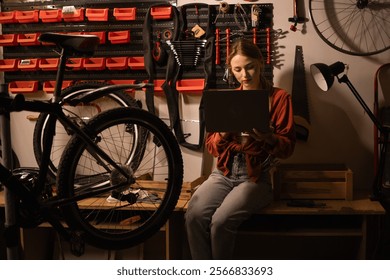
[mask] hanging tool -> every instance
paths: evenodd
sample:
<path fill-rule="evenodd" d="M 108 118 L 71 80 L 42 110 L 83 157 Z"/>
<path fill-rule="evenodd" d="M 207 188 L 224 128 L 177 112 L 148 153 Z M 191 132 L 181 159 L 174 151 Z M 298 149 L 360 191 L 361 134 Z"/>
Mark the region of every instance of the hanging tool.
<path fill-rule="evenodd" d="M 221 2 L 219 6 L 219 8 L 218 13 L 214 21 L 214 23 L 215 25 L 217 21 L 220 16 L 224 17 L 229 11 L 229 4 L 226 2 Z"/>
<path fill-rule="evenodd" d="M 226 31 L 226 60 L 224 61 L 228 61 L 228 59 L 230 52 L 230 28 L 227 28 Z"/>
<path fill-rule="evenodd" d="M 215 35 L 215 58 L 216 56 L 215 64 L 218 65 L 220 64 L 220 29 L 218 28 L 216 28 Z"/>
<path fill-rule="evenodd" d="M 251 8 L 251 22 L 252 28 L 254 28 L 258 27 L 259 22 L 260 12 L 261 11 L 258 5 L 252 5 Z"/>
<path fill-rule="evenodd" d="M 270 28 L 266 28 L 266 43 L 267 53 L 266 64 L 271 64 L 271 30 Z"/>
<path fill-rule="evenodd" d="M 294 117 L 296 132 L 297 139 L 307 141 L 309 133 L 310 123 L 310 117 L 308 105 L 305 71 L 302 46 L 296 46 L 295 59 L 294 70 L 293 74 L 292 97 L 293 109 L 294 113 Z"/>
<path fill-rule="evenodd" d="M 248 26 L 247 19 L 248 21 L 248 16 L 244 8 L 241 4 L 237 3 L 234 7 L 234 11 L 233 13 L 235 22 L 239 29 L 243 31 L 248 31 Z"/>
<path fill-rule="evenodd" d="M 159 31 L 157 31 L 157 39 L 155 43 L 154 44 L 152 53 L 153 57 L 153 58 L 158 65 L 162 66 L 166 64 L 167 59 L 167 55 L 164 49 L 163 48 L 161 41 L 161 32 Z"/>
<path fill-rule="evenodd" d="M 298 0 L 293 0 L 293 17 L 289 18 L 289 22 L 293 22 L 294 24 L 290 26 L 290 30 L 294 31 L 294 33 L 297 29 L 298 22 L 299 23 L 303 23 L 305 22 L 305 18 L 304 17 L 300 17 L 299 15 Z"/>

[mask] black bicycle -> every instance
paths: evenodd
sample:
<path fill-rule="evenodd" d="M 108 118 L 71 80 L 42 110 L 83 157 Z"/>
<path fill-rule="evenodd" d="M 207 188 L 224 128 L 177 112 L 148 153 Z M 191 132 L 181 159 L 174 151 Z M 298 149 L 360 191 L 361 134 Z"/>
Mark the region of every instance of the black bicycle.
<path fill-rule="evenodd" d="M 25 100 L 24 95 L 17 95 L 13 98 L 0 96 L 0 112 L 5 113 L 24 110 L 46 114 L 45 126 L 41 144 L 42 148 L 39 171 L 30 173 L 27 177 L 25 172 L 14 172 L 0 164 L 0 180 L 7 189 L 15 194 L 18 225 L 22 227 L 34 227 L 44 222 L 48 222 L 71 243 L 74 253 L 81 253 L 84 242 L 103 249 L 122 249 L 131 247 L 144 241 L 159 230 L 165 223 L 174 209 L 180 194 L 183 177 L 183 164 L 181 152 L 177 141 L 169 127 L 158 117 L 140 108 L 135 107 L 122 107 L 106 110 L 80 123 L 69 117 L 65 112 L 61 97 L 61 87 L 67 59 L 73 56 L 92 56 L 99 42 L 99 37 L 92 35 L 68 35 L 52 33 L 45 33 L 40 36 L 41 41 L 55 43 L 61 50 L 59 66 L 57 74 L 54 96 L 52 101 L 41 101 Z M 55 185 L 48 180 L 51 153 L 57 123 L 60 123 L 71 136 L 64 149 L 57 169 Z M 141 83 L 130 85 L 109 85 L 93 89 L 93 94 L 103 95 L 130 88 L 139 89 L 150 85 Z"/>
<path fill-rule="evenodd" d="M 87 82 L 79 82 L 68 87 L 61 91 L 59 103 L 67 116 L 80 125 L 90 120 L 93 116 L 106 110 L 118 107 L 124 107 L 141 108 L 141 104 L 123 90 L 119 90 L 115 87 L 109 87 L 102 92 L 102 88 L 108 86 L 107 82 L 89 81 Z M 49 175 L 54 178 L 57 172 L 57 168 L 64 148 L 69 140 L 72 132 L 68 131 L 60 122 L 56 122 L 56 134 L 54 135 L 49 166 Z M 46 130 L 49 117 L 49 113 L 40 113 L 35 124 L 33 136 L 33 148 L 35 157 L 38 164 L 40 163 L 42 155 L 44 139 L 46 134 Z"/>

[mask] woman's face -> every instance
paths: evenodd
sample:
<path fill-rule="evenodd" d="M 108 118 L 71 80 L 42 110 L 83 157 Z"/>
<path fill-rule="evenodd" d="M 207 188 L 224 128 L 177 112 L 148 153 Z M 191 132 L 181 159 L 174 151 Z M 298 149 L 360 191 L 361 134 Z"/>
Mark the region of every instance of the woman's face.
<path fill-rule="evenodd" d="M 246 56 L 240 54 L 236 54 L 230 61 L 231 70 L 233 74 L 237 80 L 242 86 L 244 90 L 261 89 L 260 78 L 261 71 L 260 67 L 260 63 L 258 61 Z"/>

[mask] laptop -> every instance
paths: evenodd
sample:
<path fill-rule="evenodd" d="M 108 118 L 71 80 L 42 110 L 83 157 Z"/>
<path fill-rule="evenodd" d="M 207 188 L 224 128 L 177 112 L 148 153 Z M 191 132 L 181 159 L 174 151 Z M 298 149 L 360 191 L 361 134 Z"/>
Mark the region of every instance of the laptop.
<path fill-rule="evenodd" d="M 260 131 L 267 133 L 270 129 L 269 102 L 269 90 L 247 90 L 225 89 L 216 89 L 212 90 L 205 90 L 203 93 L 203 98 L 206 132 L 247 132 L 251 131 L 255 128 Z"/>

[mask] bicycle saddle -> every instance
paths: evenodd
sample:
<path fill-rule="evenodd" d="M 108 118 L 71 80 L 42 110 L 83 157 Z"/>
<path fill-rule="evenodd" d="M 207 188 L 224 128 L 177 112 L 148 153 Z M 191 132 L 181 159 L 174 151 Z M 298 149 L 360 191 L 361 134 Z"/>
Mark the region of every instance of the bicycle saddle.
<path fill-rule="evenodd" d="M 79 55 L 92 56 L 97 47 L 100 42 L 99 37 L 94 35 L 76 35 L 53 33 L 43 33 L 39 36 L 38 40 L 42 42 L 46 42 L 53 43 L 62 48 L 67 52 L 74 53 L 72 54 Z"/>

